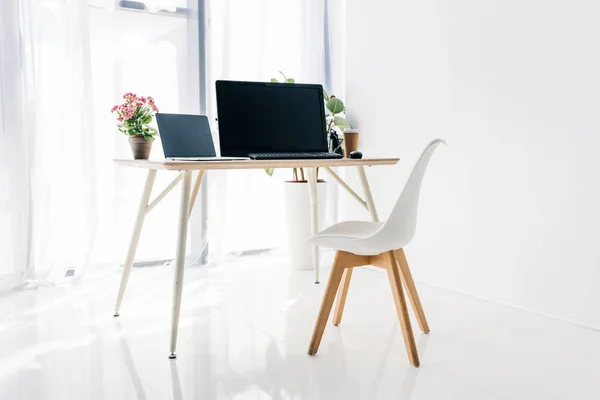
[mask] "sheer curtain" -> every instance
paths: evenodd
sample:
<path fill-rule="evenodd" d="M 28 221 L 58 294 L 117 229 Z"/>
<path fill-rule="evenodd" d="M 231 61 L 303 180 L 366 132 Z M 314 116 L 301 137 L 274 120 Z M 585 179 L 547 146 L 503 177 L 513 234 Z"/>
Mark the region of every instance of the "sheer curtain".
<path fill-rule="evenodd" d="M 94 263 L 122 263 L 127 247 L 144 181 L 145 171 L 114 166 L 113 158 L 131 158 L 127 137 L 116 131 L 114 116 L 109 112 L 112 105 L 122 102 L 122 95 L 127 92 L 154 97 L 161 112 L 198 114 L 200 105 L 199 94 L 199 70 L 197 2 L 177 0 L 130 3 L 122 6 L 112 1 L 93 0 L 89 9 L 90 41 L 95 110 L 94 115 L 98 132 L 97 157 L 98 212 L 99 216 L 98 234 L 93 253 Z M 171 259 L 174 255 L 180 191 L 174 190 L 146 219 L 136 258 L 140 263 Z M 157 175 L 154 190 L 155 195 L 176 176 L 175 172 L 160 171 Z M 157 138 L 152 147 L 151 158 L 162 159 L 161 138 Z M 193 232 L 188 248 L 197 253 L 200 240 L 193 234 L 199 230 L 189 229 Z M 195 215 L 192 220 L 193 225 L 201 225 Z M 154 12 L 158 9 L 176 12 Z"/>
<path fill-rule="evenodd" d="M 119 168 L 112 165 L 112 153 L 119 157 L 130 157 L 125 137 L 115 134 L 113 117 L 105 111 L 125 92 L 131 91 L 154 96 L 161 111 L 192 113 L 206 112 L 211 121 L 217 149 L 218 143 L 215 80 L 220 79 L 255 80 L 268 81 L 281 70 L 301 82 L 325 83 L 325 0 L 290 0 L 283 2 L 276 0 L 160 0 L 136 2 L 135 10 L 124 8 L 122 3 L 109 0 L 90 0 L 95 7 L 90 10 L 90 20 L 96 126 L 102 139 L 99 143 L 104 155 L 98 157 L 98 181 L 100 186 L 98 206 L 100 221 L 94 260 L 110 262 L 121 259 L 126 249 L 143 180 L 143 171 Z M 198 204 L 190 227 L 189 254 L 201 254 L 208 244 L 211 259 L 217 261 L 224 256 L 245 251 L 281 247 L 286 245 L 285 220 L 281 180 L 290 179 L 286 171 L 277 171 L 273 178 L 260 171 L 237 171 L 233 172 L 210 172 L 206 178 L 205 196 Z M 176 190 L 147 218 L 137 255 L 138 260 L 166 260 L 174 256 L 178 194 Z M 155 188 L 166 185 L 174 176 L 159 172 Z M 152 157 L 160 158 L 162 154 L 159 139 L 153 146 Z M 205 82 L 201 82 L 200 68 L 206 70 Z M 198 4 L 204 5 L 205 14 L 198 14 Z M 204 35 L 199 34 L 199 26 L 204 26 Z M 205 54 L 199 54 L 198 48 L 205 48 Z M 206 110 L 200 108 L 206 100 Z M 207 236 L 202 232 L 206 226 Z"/>
<path fill-rule="evenodd" d="M 110 108 L 121 100 L 123 92 L 154 96 L 161 112 L 200 113 L 205 103 L 218 145 L 214 83 L 216 79 L 269 80 L 281 70 L 299 82 L 323 83 L 331 90 L 327 72 L 336 61 L 325 57 L 332 52 L 325 23 L 327 0 L 252 0 L 158 0 L 136 1 L 96 0 L 21 0 L 0 2 L 0 291 L 26 283 L 55 283 L 69 275 L 82 276 L 87 264 L 120 264 L 124 256 L 143 183 L 144 171 L 115 167 L 112 158 L 130 158 L 127 138 L 117 132 Z M 195 254 L 202 252 L 208 240 L 213 258 L 242 251 L 285 246 L 284 214 L 281 181 L 289 178 L 287 171 L 277 171 L 273 178 L 259 171 L 213 173 L 207 177 L 208 193 L 193 214 L 188 252 Z M 178 194 L 175 190 L 147 218 L 137 254 L 138 261 L 170 260 L 174 255 Z M 160 172 L 155 185 L 155 193 L 176 175 Z M 154 143 L 151 158 L 163 158 L 159 139 Z M 329 16 L 340 16 L 338 9 L 329 4 Z M 198 4 L 205 4 L 205 13 L 198 13 Z M 208 239 L 202 234 L 207 224 Z M 207 51 L 201 58 L 199 48 Z"/>
<path fill-rule="evenodd" d="M 81 276 L 89 264 L 122 263 L 140 193 L 143 172 L 116 168 L 111 160 L 115 157 L 130 157 L 127 140 L 116 131 L 110 109 L 127 90 L 154 96 L 163 111 L 198 113 L 198 44 L 197 13 L 180 0 L 147 2 L 149 8 L 174 11 L 156 13 L 121 7 L 118 1 L 74 0 L 0 1 L 0 291 L 27 283 L 33 285 L 59 282 L 67 276 Z M 138 253 L 139 260 L 168 259 L 173 255 L 177 199 L 173 195 L 148 219 Z M 160 157 L 161 148 L 159 139 L 154 145 L 153 156 Z M 157 181 L 157 186 L 166 183 L 171 177 L 164 173 Z"/>
<path fill-rule="evenodd" d="M 0 50 L 1 54 L 0 97 L 0 288 L 12 287 L 26 281 L 33 282 L 55 281 L 64 277 L 67 271 L 77 267 L 81 270 L 88 263 L 96 225 L 94 142 L 86 4 L 80 0 L 24 0 L 0 2 Z"/>
<path fill-rule="evenodd" d="M 214 0 L 208 2 L 209 21 L 207 39 L 207 82 L 208 104 L 207 112 L 215 127 L 215 140 L 218 141 L 215 84 L 217 79 L 268 81 L 273 77 L 281 78 L 279 70 L 298 82 L 325 83 L 325 0 L 291 0 L 287 1 L 269 0 L 252 1 L 238 0 Z M 246 171 L 212 172 L 208 175 L 209 185 L 209 229 L 211 254 L 228 254 L 250 249 L 262 249 L 286 246 L 286 233 L 282 181 L 291 178 L 289 170 L 277 171 L 272 178 L 259 171 Z"/>

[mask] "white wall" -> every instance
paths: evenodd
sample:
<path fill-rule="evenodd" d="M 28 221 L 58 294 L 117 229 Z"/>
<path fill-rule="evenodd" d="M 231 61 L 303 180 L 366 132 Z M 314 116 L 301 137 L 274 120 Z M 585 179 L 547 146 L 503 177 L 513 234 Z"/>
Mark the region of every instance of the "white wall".
<path fill-rule="evenodd" d="M 361 129 L 361 147 L 366 155 L 401 155 L 401 164 L 393 169 L 370 169 L 375 199 L 383 217 L 388 213 L 408 171 L 423 146 L 434 137 L 445 137 L 450 145 L 437 151 L 424 182 L 417 238 L 406 250 L 417 280 L 600 328 L 600 23 L 600 1 L 596 0 L 419 0 L 347 0 L 347 26 L 346 101 L 352 121 Z"/>

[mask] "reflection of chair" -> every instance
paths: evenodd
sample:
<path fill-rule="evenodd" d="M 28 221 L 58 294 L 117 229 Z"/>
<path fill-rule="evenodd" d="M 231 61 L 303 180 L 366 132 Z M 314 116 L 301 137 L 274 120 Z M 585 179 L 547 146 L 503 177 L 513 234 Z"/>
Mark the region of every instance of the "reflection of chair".
<path fill-rule="evenodd" d="M 325 293 L 308 351 L 310 355 L 316 354 L 344 272 L 348 268 L 349 274 L 354 266 L 373 265 L 387 270 L 397 310 L 410 363 L 415 366 L 420 365 L 402 286 L 403 281 L 421 330 L 426 334 L 430 331 L 402 248 L 411 241 L 415 234 L 418 202 L 421 183 L 431 156 L 438 145 L 445 142 L 441 139 L 435 139 L 426 147 L 414 168 L 387 221 L 381 223 L 361 221 L 348 221 L 333 225 L 310 239 L 312 243 L 337 250 Z M 341 290 L 334 320 L 336 326 L 340 321 L 348 287 L 346 283 Z"/>

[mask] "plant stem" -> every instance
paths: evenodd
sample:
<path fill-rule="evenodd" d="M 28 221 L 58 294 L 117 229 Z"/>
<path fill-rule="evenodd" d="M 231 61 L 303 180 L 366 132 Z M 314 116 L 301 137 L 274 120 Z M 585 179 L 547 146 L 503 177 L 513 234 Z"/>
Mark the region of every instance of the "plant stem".
<path fill-rule="evenodd" d="M 327 128 L 327 133 L 329 133 L 330 132 L 332 127 L 334 123 L 334 120 L 330 120 Z M 335 114 L 333 114 L 334 119 L 335 118 Z"/>

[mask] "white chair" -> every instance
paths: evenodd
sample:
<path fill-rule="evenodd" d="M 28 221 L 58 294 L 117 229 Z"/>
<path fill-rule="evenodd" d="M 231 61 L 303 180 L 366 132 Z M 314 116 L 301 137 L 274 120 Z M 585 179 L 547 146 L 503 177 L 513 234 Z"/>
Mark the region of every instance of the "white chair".
<path fill-rule="evenodd" d="M 442 139 L 436 139 L 429 143 L 418 160 L 387 221 L 383 222 L 349 221 L 336 224 L 322 231 L 310 239 L 311 243 L 337 250 L 317 321 L 309 347 L 308 354 L 313 355 L 317 353 L 323 333 L 337 293 L 338 301 L 334 317 L 334 325 L 340 324 L 352 269 L 357 266 L 372 265 L 386 269 L 392 290 L 410 363 L 415 366 L 419 366 L 419 360 L 402 286 L 403 282 L 422 333 L 428 333 L 429 329 L 403 249 L 415 236 L 418 202 L 421 183 L 431 156 L 438 145 L 446 142 Z M 345 281 L 338 293 L 343 276 Z"/>

